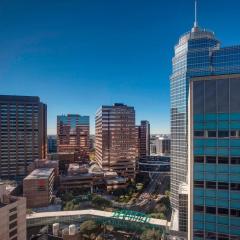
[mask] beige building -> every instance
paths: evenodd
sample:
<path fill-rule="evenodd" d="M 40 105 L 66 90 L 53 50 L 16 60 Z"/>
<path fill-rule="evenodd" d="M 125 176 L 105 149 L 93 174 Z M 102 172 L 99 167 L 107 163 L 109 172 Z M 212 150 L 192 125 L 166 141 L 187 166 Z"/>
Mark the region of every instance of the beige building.
<path fill-rule="evenodd" d="M 54 176 L 54 168 L 39 168 L 41 169 L 36 169 L 27 176 L 23 181 L 23 194 L 25 198 L 26 196 L 27 202 L 27 207 L 29 208 L 40 207 L 44 207 L 49 205 L 53 198 Z"/>
<path fill-rule="evenodd" d="M 0 235 L 0 239 L 5 240 L 26 240 L 26 199 L 22 197 L 18 197 L 12 196 L 6 191 L 6 187 L 5 185 L 0 183 Z"/>
<path fill-rule="evenodd" d="M 135 125 L 135 112 L 134 108 L 123 104 L 115 104 L 112 106 L 103 106 L 97 111 L 95 121 L 96 119 L 96 137 L 95 141 L 96 149 L 96 160 L 100 167 L 105 171 L 114 171 L 118 173 L 118 175 L 124 176 L 130 178 L 134 178 L 135 174 L 135 164 L 136 158 L 138 154 L 137 143 L 137 135 Z"/>
<path fill-rule="evenodd" d="M 0 143 L 0 178 L 5 179 L 18 178 L 23 179 L 27 174 L 27 166 L 32 163 L 34 159 L 42 158 L 46 158 L 47 148 L 47 107 L 45 104 L 41 103 L 39 97 L 21 96 L 0 95 Z"/>

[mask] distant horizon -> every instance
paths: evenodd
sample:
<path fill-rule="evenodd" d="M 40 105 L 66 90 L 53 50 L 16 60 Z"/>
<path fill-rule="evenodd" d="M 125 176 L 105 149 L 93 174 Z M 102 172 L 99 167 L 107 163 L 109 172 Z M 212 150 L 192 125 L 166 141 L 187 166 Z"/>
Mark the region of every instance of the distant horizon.
<path fill-rule="evenodd" d="M 57 115 L 72 113 L 90 116 L 90 131 L 92 135 L 95 131 L 95 114 L 100 105 L 111 105 L 116 102 L 121 102 L 130 106 L 134 106 L 136 113 L 136 125 L 142 120 L 148 120 L 151 125 L 151 131 L 155 133 L 170 134 L 170 78 L 172 67 L 172 60 L 175 45 L 182 34 L 191 30 L 194 22 L 194 0 L 178 1 L 174 0 L 164 1 L 138 1 L 134 0 L 126 1 L 97 0 L 81 1 L 51 1 L 46 4 L 26 0 L 20 1 L 14 0 L 2 2 L 0 12 L 0 44 L 1 48 L 0 67 L 1 94 L 12 95 L 39 96 L 41 101 L 48 106 L 48 135 L 56 134 L 56 121 Z M 240 44 L 240 29 L 238 23 L 240 2 L 233 0 L 225 1 L 211 0 L 200 0 L 198 4 L 198 22 L 200 27 L 213 30 L 224 46 Z"/>

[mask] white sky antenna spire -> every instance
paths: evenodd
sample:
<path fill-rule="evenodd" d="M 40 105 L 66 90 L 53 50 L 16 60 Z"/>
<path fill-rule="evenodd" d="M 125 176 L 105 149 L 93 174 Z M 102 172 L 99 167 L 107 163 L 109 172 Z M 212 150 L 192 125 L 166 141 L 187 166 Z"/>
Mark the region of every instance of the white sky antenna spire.
<path fill-rule="evenodd" d="M 195 15 L 194 28 L 197 28 L 198 27 L 197 16 L 197 0 L 195 0 Z"/>

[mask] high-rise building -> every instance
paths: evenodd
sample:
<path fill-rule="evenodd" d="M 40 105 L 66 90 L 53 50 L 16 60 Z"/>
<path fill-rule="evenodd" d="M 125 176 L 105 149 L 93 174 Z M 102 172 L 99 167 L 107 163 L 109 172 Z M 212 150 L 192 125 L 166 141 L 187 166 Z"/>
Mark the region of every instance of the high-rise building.
<path fill-rule="evenodd" d="M 48 153 L 56 153 L 57 151 L 57 136 L 55 135 L 49 135 L 47 136 L 48 146 Z"/>
<path fill-rule="evenodd" d="M 239 73 L 240 71 L 240 47 L 238 46 L 220 48 L 220 42 L 215 37 L 214 33 L 199 27 L 196 18 L 194 25 L 191 31 L 186 33 L 180 37 L 179 41 L 175 47 L 175 55 L 173 58 L 173 68 L 171 78 L 171 202 L 173 209 L 173 222 L 179 222 L 174 220 L 182 218 L 179 215 L 179 190 L 181 185 L 187 182 L 188 172 L 188 142 L 189 126 L 188 115 L 189 93 L 189 83 L 191 78 L 201 76 L 206 76 Z M 177 224 L 174 229 L 178 229 Z M 210 101 L 208 105 L 212 105 Z"/>
<path fill-rule="evenodd" d="M 138 144 L 138 154 L 140 159 L 143 159 L 150 155 L 150 126 L 149 122 L 145 120 L 146 121 L 141 121 L 141 125 L 139 126 L 137 126 Z"/>
<path fill-rule="evenodd" d="M 151 137 L 150 152 L 151 155 L 158 155 L 163 156 L 170 155 L 171 140 L 169 135 L 163 135 L 161 136 L 157 136 Z"/>
<path fill-rule="evenodd" d="M 27 175 L 27 166 L 36 159 L 41 158 L 45 158 L 47 153 L 47 109 L 46 105 L 40 102 L 39 97 L 19 96 L 14 96 L 0 95 L 0 168 L 0 178 L 11 178 L 20 179 Z"/>
<path fill-rule="evenodd" d="M 240 130 L 240 74 L 234 74 L 232 73 L 240 71 L 240 46 L 236 46 L 214 50 L 214 55 L 213 62 L 216 67 L 216 73 L 222 73 L 214 75 L 192 78 L 190 84 L 190 112 L 189 125 L 190 123 L 189 146 L 190 198 L 189 211 L 190 209 L 190 224 L 189 239 L 199 240 L 200 239 L 240 239 Z"/>
<path fill-rule="evenodd" d="M 0 220 L 1 218 L 0 225 L 0 239 L 7 240 L 12 240 L 16 239 L 21 240 L 25 240 L 27 239 L 26 228 L 26 199 L 22 197 L 16 197 L 11 195 L 7 192 L 6 187 L 3 183 L 0 183 Z"/>
<path fill-rule="evenodd" d="M 65 115 L 57 116 L 57 146 L 58 152 L 65 152 L 67 153 L 78 152 L 82 158 L 87 158 L 89 155 L 89 139 L 90 129 L 89 116 L 83 116 L 76 114 L 67 114 L 69 115 Z"/>
<path fill-rule="evenodd" d="M 97 111 L 96 116 L 96 129 L 95 133 L 96 135 L 95 139 L 96 155 L 96 160 L 99 165 L 103 170 L 110 171 L 116 171 L 120 175 L 128 177 L 133 178 L 135 174 L 135 162 L 137 155 L 137 136 L 135 126 L 135 112 L 134 108 L 123 104 L 115 104 L 112 106 L 103 106 Z"/>

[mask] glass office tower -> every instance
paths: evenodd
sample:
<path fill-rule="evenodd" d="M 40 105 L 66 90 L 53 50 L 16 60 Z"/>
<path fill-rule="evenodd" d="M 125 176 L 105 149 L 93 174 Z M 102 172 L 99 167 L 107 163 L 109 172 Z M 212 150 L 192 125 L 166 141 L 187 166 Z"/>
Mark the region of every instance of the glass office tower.
<path fill-rule="evenodd" d="M 211 56 L 210 54 L 213 49 L 219 48 L 219 41 L 215 39 L 214 33 L 209 31 L 203 30 L 194 25 L 192 30 L 180 37 L 178 44 L 175 47 L 175 55 L 172 61 L 173 67 L 170 81 L 171 91 L 171 202 L 173 210 L 173 218 L 178 220 L 180 216 L 178 212 L 179 208 L 179 191 L 182 184 L 187 182 L 188 150 L 188 142 L 187 138 L 188 134 L 188 95 L 189 79 L 194 76 L 208 75 L 211 74 Z M 174 226 L 175 230 L 187 231 L 185 229 L 178 229 L 178 226 Z M 173 222 L 179 222 L 174 220 L 173 220 Z"/>
<path fill-rule="evenodd" d="M 206 239 L 212 239 L 229 240 L 240 239 L 240 74 L 216 74 L 216 75 L 193 78 L 190 84 L 190 127 L 191 131 L 189 144 L 190 144 L 190 189 L 190 232 L 189 239 L 199 240 Z M 223 61 L 232 60 L 228 63 L 239 67 L 240 55 L 240 47 L 238 47 L 238 51 L 234 52 L 237 48 L 228 48 L 224 56 L 218 51 L 214 53 L 214 57 L 215 66 L 220 66 L 219 71 L 223 70 L 222 65 Z M 229 70 L 233 68 L 229 65 Z"/>
<path fill-rule="evenodd" d="M 69 153 L 76 152 L 80 154 L 80 158 L 84 160 L 86 158 L 88 158 L 89 154 L 89 141 L 90 123 L 89 116 L 83 116 L 76 114 L 67 114 L 69 115 L 65 115 L 57 116 L 57 148 L 58 152 L 67 152 Z"/>
<path fill-rule="evenodd" d="M 173 68 L 170 83 L 171 81 L 171 136 L 172 140 L 171 145 L 171 202 L 173 209 L 173 223 L 178 223 L 172 227 L 181 231 L 187 231 L 187 226 L 182 229 L 179 229 L 179 221 L 180 222 L 184 221 L 179 214 L 179 194 L 182 184 L 187 183 L 188 171 L 188 112 L 189 90 L 189 83 L 191 78 L 195 77 L 227 74 L 240 73 L 240 46 L 237 46 L 221 48 L 220 43 L 215 37 L 214 33 L 198 27 L 196 21 L 191 31 L 181 36 L 178 43 L 175 47 L 175 55 L 172 60 Z"/>

